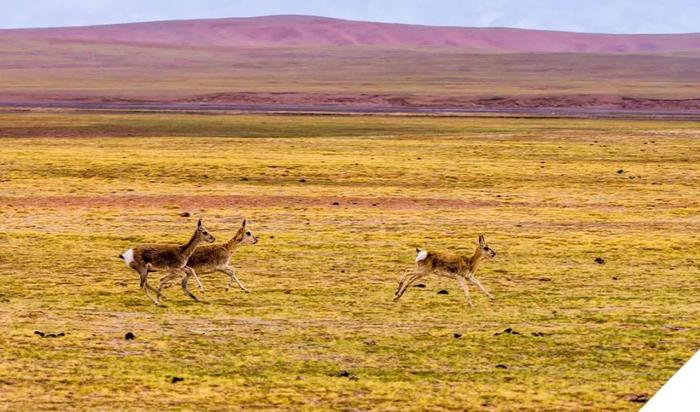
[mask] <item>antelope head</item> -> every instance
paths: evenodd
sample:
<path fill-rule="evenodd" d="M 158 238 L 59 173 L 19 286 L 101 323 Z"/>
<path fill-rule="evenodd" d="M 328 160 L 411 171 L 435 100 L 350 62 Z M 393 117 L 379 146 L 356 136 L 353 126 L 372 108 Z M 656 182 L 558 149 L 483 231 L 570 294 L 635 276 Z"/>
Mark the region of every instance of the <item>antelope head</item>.
<path fill-rule="evenodd" d="M 240 228 L 235 238 L 240 238 L 240 244 L 255 244 L 259 241 L 250 230 L 246 226 L 246 219 L 244 219 Z"/>
<path fill-rule="evenodd" d="M 476 253 L 487 258 L 494 258 L 496 254 L 496 251 L 490 248 L 486 243 L 484 235 L 483 234 L 479 236 L 478 241 Z"/>
<path fill-rule="evenodd" d="M 209 243 L 213 243 L 215 240 L 214 236 L 210 234 L 210 232 L 206 229 L 202 223 L 201 219 L 199 219 L 197 225 L 197 227 L 196 232 L 198 237 L 203 241 Z"/>

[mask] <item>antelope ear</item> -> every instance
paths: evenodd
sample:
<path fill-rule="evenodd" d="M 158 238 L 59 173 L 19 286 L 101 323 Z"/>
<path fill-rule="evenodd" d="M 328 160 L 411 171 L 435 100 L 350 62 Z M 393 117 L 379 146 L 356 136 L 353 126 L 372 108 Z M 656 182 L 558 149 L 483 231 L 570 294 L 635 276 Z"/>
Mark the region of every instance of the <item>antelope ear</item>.
<path fill-rule="evenodd" d="M 242 223 L 241 227 L 245 227 L 246 225 L 246 219 L 244 218 L 242 222 Z"/>
<path fill-rule="evenodd" d="M 199 219 L 198 220 L 197 226 L 200 227 L 202 226 L 202 222 L 201 218 Z"/>
<path fill-rule="evenodd" d="M 482 233 L 479 237 L 479 246 L 483 246 L 482 247 L 486 246 L 486 244 L 485 239 L 483 234 Z"/>
<path fill-rule="evenodd" d="M 416 248 L 416 252 L 419 253 L 421 252 L 421 249 L 420 248 Z"/>

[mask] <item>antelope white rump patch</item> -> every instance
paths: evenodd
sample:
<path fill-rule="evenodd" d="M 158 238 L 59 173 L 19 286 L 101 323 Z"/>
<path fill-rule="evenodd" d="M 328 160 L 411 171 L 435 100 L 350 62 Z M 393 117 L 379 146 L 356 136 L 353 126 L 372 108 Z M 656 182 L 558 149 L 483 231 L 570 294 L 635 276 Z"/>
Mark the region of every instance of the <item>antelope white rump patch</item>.
<path fill-rule="evenodd" d="M 428 252 L 425 250 L 420 250 L 417 255 L 416 260 L 416 262 L 418 262 L 425 259 L 427 256 Z"/>
<path fill-rule="evenodd" d="M 130 265 L 134 260 L 134 258 L 133 249 L 129 249 L 121 255 L 122 258 L 127 266 L 128 267 L 130 267 Z"/>

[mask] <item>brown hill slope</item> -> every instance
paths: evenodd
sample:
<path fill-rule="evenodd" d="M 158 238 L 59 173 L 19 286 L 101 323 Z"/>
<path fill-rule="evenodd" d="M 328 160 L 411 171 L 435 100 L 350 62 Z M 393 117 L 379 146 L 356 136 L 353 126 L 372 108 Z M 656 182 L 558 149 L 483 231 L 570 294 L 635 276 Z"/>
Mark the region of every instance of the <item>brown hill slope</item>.
<path fill-rule="evenodd" d="M 197 108 L 280 109 L 367 111 L 458 110 L 612 110 L 635 111 L 700 111 L 700 50 L 692 49 L 697 35 L 610 36 L 501 29 L 462 29 L 354 22 L 298 16 L 146 23 L 78 28 L 0 30 L 0 106 L 118 107 Z M 608 53 L 593 52 L 621 46 L 624 39 L 627 49 L 671 50 L 682 47 L 684 51 Z M 587 52 L 555 52 L 572 48 L 580 48 Z M 523 51 L 519 49 L 545 49 L 551 51 Z"/>
<path fill-rule="evenodd" d="M 481 28 L 441 27 L 354 21 L 308 16 L 268 16 L 264 17 L 169 21 L 80 27 L 37 29 L 0 30 L 0 37 L 13 37 L 31 39 L 55 39 L 112 43 L 130 43 L 178 46 L 257 47 L 301 46 L 342 46 L 353 45 L 395 47 L 420 47 L 472 49 L 515 52 L 652 52 L 678 50 L 700 50 L 700 33 L 690 34 L 664 34 L 642 35 L 597 34 L 499 28 Z"/>

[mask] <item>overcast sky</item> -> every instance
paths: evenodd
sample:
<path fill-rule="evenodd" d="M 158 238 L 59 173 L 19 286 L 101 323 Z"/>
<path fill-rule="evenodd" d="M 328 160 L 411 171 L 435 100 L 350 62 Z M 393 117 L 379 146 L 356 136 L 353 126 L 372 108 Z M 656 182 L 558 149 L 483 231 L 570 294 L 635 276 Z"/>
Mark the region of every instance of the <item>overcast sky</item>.
<path fill-rule="evenodd" d="M 437 25 L 484 27 L 510 27 L 609 33 L 655 33 L 700 32 L 700 0 L 309 0 L 0 0 L 0 28 L 43 27 L 85 25 L 143 21 L 285 14 L 307 14 L 361 20 Z"/>

